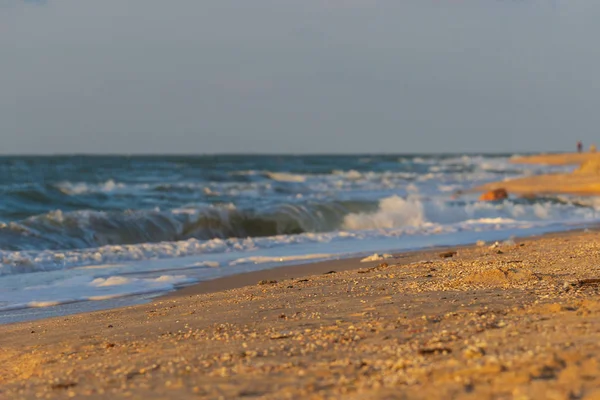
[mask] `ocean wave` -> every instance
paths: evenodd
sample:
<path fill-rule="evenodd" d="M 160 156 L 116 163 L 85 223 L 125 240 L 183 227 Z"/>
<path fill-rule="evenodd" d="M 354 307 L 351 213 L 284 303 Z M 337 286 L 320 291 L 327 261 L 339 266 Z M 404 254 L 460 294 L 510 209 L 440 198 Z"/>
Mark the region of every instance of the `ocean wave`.
<path fill-rule="evenodd" d="M 327 233 L 307 233 L 296 235 L 281 235 L 268 237 L 219 239 L 203 240 L 191 239 L 169 242 L 132 244 L 128 245 L 109 245 L 96 248 L 64 250 L 14 251 L 0 250 L 0 276 L 16 275 L 37 272 L 48 272 L 66 269 L 82 268 L 86 270 L 103 270 L 108 265 L 118 266 L 122 263 L 153 260 L 169 260 L 201 255 L 243 254 L 261 249 L 275 249 L 295 245 L 306 245 L 326 243 L 333 241 L 356 239 L 367 237 L 369 233 L 361 232 L 329 232 Z M 188 268 L 217 268 L 222 264 L 217 261 L 203 260 L 198 262 L 184 263 L 181 267 Z"/>
<path fill-rule="evenodd" d="M 268 172 L 267 175 L 270 179 L 277 181 L 284 182 L 305 182 L 307 178 L 307 176 L 299 174 L 288 173 L 280 172 Z"/>
<path fill-rule="evenodd" d="M 350 230 L 373 229 L 387 229 L 405 226 L 422 226 L 426 221 L 423 202 L 416 198 L 412 198 L 404 199 L 398 196 L 394 196 L 380 200 L 378 211 L 372 213 L 364 212 L 348 214 L 344 218 L 343 227 Z"/>
<path fill-rule="evenodd" d="M 381 199 L 376 210 L 371 212 L 363 211 L 346 215 L 343 221 L 342 228 L 352 230 L 375 229 L 390 229 L 400 227 L 423 227 L 429 224 L 450 225 L 476 223 L 482 224 L 495 223 L 506 223 L 546 221 L 593 220 L 599 217 L 600 202 L 594 200 L 562 197 L 546 197 L 538 199 L 510 199 L 500 202 L 485 202 L 473 200 L 460 200 L 448 201 L 443 197 L 426 198 L 418 194 L 413 194 L 406 197 L 392 196 Z"/>
<path fill-rule="evenodd" d="M 86 205 L 91 209 L 100 209 L 106 200 L 113 201 L 116 209 L 142 204 L 149 198 L 159 204 L 169 203 L 173 206 L 182 199 L 212 198 L 218 197 L 230 200 L 260 197 L 274 199 L 278 196 L 317 196 L 324 193 L 338 192 L 375 191 L 394 189 L 400 190 L 410 182 L 417 182 L 425 186 L 431 182 L 460 184 L 464 186 L 466 182 L 485 182 L 502 177 L 537 172 L 526 168 L 520 169 L 516 168 L 503 159 L 492 159 L 487 161 L 477 158 L 468 157 L 454 159 L 436 160 L 423 159 L 423 163 L 414 162 L 399 169 L 373 170 L 359 163 L 354 168 L 311 171 L 241 170 L 225 173 L 201 174 L 195 177 L 175 178 L 168 180 L 158 179 L 150 181 L 124 181 L 114 177 L 98 182 L 76 181 L 62 181 L 51 184 L 46 188 L 25 189 L 19 196 L 43 197 L 38 200 L 31 199 L 40 204 L 52 205 L 56 208 L 83 209 Z"/>
<path fill-rule="evenodd" d="M 425 223 L 419 226 L 406 226 L 387 229 L 380 229 L 297 234 L 265 237 L 200 240 L 192 239 L 169 242 L 122 245 L 109 245 L 96 248 L 64 250 L 12 251 L 0 250 L 0 276 L 19 280 L 18 275 L 39 272 L 50 273 L 67 270 L 69 275 L 77 276 L 79 271 L 86 275 L 115 270 L 144 273 L 185 270 L 220 270 L 225 267 L 247 264 L 266 263 L 275 263 L 334 257 L 336 253 L 326 253 L 334 248 L 336 244 L 347 243 L 343 248 L 351 250 L 347 254 L 362 252 L 360 244 L 364 241 L 372 243 L 388 239 L 392 239 L 387 249 L 403 247 L 398 240 L 413 237 L 423 238 L 444 233 L 461 232 L 475 232 L 498 229 L 522 229 L 549 224 L 545 221 L 536 222 L 512 221 L 500 218 L 495 220 L 487 219 L 461 221 L 457 223 L 445 225 L 433 223 Z M 307 249 L 321 249 L 326 251 L 307 252 Z"/>
<path fill-rule="evenodd" d="M 315 232 L 331 231 L 339 228 L 346 214 L 360 210 L 369 210 L 377 208 L 377 202 L 335 201 L 319 203 L 315 202 L 279 205 L 258 210 L 241 210 L 231 204 L 215 205 L 203 205 L 169 210 L 83 211 L 64 212 L 59 210 L 9 223 L 0 223 L 0 249 L 11 250 L 67 249 L 75 249 L 114 245 L 178 241 L 192 238 L 202 240 L 217 238 L 246 237 L 258 237 Z"/>
<path fill-rule="evenodd" d="M 64 181 L 56 184 L 55 186 L 58 190 L 67 195 L 79 195 L 89 193 L 94 193 L 101 192 L 105 193 L 112 192 L 116 190 L 122 190 L 128 187 L 126 184 L 114 181 L 112 178 L 104 182 L 95 184 L 83 182 L 77 182 L 73 183 L 68 181 Z"/>
<path fill-rule="evenodd" d="M 0 223 L 0 249 L 11 251 L 67 250 L 143 244 L 179 242 L 191 239 L 205 241 L 216 239 L 270 237 L 284 235 L 333 232 L 344 230 L 352 231 L 414 227 L 425 227 L 429 224 L 450 225 L 468 221 L 501 220 L 514 221 L 567 221 L 571 219 L 595 219 L 600 203 L 591 200 L 547 197 L 540 199 L 509 199 L 502 202 L 484 202 L 466 199 L 449 201 L 442 196 L 426 197 L 415 190 L 408 196 L 391 195 L 376 201 L 301 201 L 256 209 L 240 209 L 232 204 L 209 205 L 201 204 L 167 210 L 85 211 L 63 212 L 59 210 L 13 222 Z"/>

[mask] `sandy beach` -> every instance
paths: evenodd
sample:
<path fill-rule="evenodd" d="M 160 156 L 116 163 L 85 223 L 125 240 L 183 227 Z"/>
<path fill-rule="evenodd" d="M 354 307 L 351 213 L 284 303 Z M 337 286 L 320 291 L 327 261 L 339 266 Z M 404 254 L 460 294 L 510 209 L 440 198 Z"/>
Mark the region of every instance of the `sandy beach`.
<path fill-rule="evenodd" d="M 508 191 L 508 193 L 520 195 L 529 195 L 533 196 L 549 194 L 559 194 L 580 195 L 584 196 L 600 194 L 600 180 L 598 175 L 557 174 L 548 174 L 546 175 L 538 175 L 485 184 L 472 189 L 472 191 L 479 192 L 486 192 L 502 188 Z"/>
<path fill-rule="evenodd" d="M 600 279 L 598 231 L 567 233 L 491 245 L 410 253 L 380 262 L 343 261 L 252 273 L 194 286 L 146 305 L 1 326 L 0 398 L 272 398 L 337 398 L 360 399 L 393 398 L 538 399 L 600 398 L 600 340 L 600 302 L 597 297 Z"/>
<path fill-rule="evenodd" d="M 575 170 L 569 173 L 557 173 L 528 176 L 489 183 L 477 186 L 468 191 L 475 192 L 487 192 L 502 189 L 512 194 L 531 196 L 554 194 L 562 194 L 588 196 L 600 194 L 600 155 L 596 153 L 559 153 L 555 154 L 543 154 L 511 158 L 511 164 L 536 164 L 550 166 L 578 166 Z"/>
<path fill-rule="evenodd" d="M 580 165 L 587 161 L 600 160 L 600 153 L 582 152 L 584 153 L 558 153 L 538 154 L 512 158 L 511 161 L 514 164 L 534 164 L 557 165 Z"/>

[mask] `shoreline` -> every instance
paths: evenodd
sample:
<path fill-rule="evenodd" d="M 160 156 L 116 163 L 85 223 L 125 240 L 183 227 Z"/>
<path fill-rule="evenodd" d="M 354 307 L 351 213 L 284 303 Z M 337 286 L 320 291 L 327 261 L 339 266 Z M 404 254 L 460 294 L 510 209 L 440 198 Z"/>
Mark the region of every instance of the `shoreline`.
<path fill-rule="evenodd" d="M 2 312 L 2 316 L 6 322 L 0 323 L 0 327 L 7 325 L 39 321 L 85 314 L 109 311 L 127 307 L 134 307 L 184 296 L 219 292 L 253 285 L 261 281 L 293 279 L 307 276 L 324 274 L 333 270 L 339 272 L 364 268 L 373 262 L 360 262 L 367 254 L 359 257 L 351 256 L 327 260 L 275 266 L 275 267 L 246 272 L 237 272 L 216 278 L 200 281 L 164 292 L 143 294 L 137 294 L 98 301 L 87 300 L 70 302 L 48 307 L 21 308 Z M 475 246 L 475 243 L 455 246 L 448 245 L 434 246 L 413 250 L 390 252 L 395 257 L 380 262 L 412 262 L 419 258 L 427 257 L 429 254 L 433 255 L 449 247 L 460 248 Z M 11 314 L 16 316 L 11 318 Z"/>
<path fill-rule="evenodd" d="M 0 327 L 12 324 L 25 323 L 92 313 L 104 312 L 129 307 L 135 307 L 162 301 L 164 299 L 175 299 L 182 296 L 191 296 L 212 293 L 251 286 L 261 281 L 282 280 L 301 278 L 307 276 L 325 274 L 332 271 L 339 272 L 357 270 L 368 267 L 374 262 L 360 262 L 363 258 L 372 255 L 366 253 L 360 256 L 343 256 L 339 258 L 295 264 L 287 264 L 246 272 L 237 272 L 219 277 L 192 283 L 165 292 L 136 294 L 99 301 L 89 300 L 75 301 L 47 307 L 41 307 L 21 308 L 3 311 L 0 315 Z M 391 250 L 378 252 L 391 254 L 394 258 L 379 261 L 403 265 L 425 259 L 436 259 L 439 253 L 449 248 L 456 249 L 466 249 L 478 247 L 474 241 L 470 243 L 430 245 L 422 248 L 395 251 Z M 600 224 L 588 224 L 565 230 L 532 233 L 520 236 L 504 235 L 492 239 L 485 242 L 487 246 L 495 242 L 502 242 L 508 240 L 528 241 L 540 238 L 581 233 L 590 228 L 600 227 Z"/>
<path fill-rule="evenodd" d="M 368 267 L 375 263 L 391 263 L 403 265 L 436 255 L 448 248 L 456 249 L 472 247 L 476 244 L 467 244 L 456 246 L 437 246 L 403 252 L 391 252 L 392 258 L 384 259 L 379 261 L 361 262 L 366 256 L 342 258 L 299 264 L 279 266 L 271 268 L 248 272 L 243 272 L 199 282 L 168 292 L 153 299 L 153 301 L 160 301 L 164 299 L 173 299 L 183 296 L 194 296 L 200 294 L 207 294 L 250 286 L 262 281 L 277 280 L 291 280 L 316 275 L 349 271 L 353 271 Z"/>
<path fill-rule="evenodd" d="M 600 268 L 599 230 L 579 230 L 519 239 L 503 245 L 452 247 L 457 253 L 442 259 L 436 249 L 395 259 L 344 266 L 339 260 L 336 273 L 306 275 L 301 280 L 289 273 L 285 279 L 258 284 L 252 272 L 246 276 L 249 285 L 225 290 L 224 281 L 218 291 L 164 296 L 144 305 L 0 326 L 3 343 L 0 355 L 0 396 L 24 398 L 102 397 L 239 398 L 318 398 L 381 399 L 397 396 L 411 398 L 560 398 L 592 395 L 600 385 L 600 345 L 596 339 L 600 326 Z"/>
<path fill-rule="evenodd" d="M 332 271 L 338 272 L 353 271 L 370 268 L 373 264 L 382 263 L 404 265 L 424 260 L 438 259 L 439 254 L 449 249 L 456 250 L 472 249 L 491 246 L 496 242 L 500 243 L 511 240 L 525 243 L 545 238 L 558 237 L 581 234 L 592 229 L 600 229 L 600 225 L 594 223 L 594 227 L 577 228 L 569 230 L 551 232 L 522 236 L 507 237 L 503 239 L 491 242 L 485 242 L 485 246 L 479 246 L 475 243 L 471 243 L 456 245 L 444 245 L 404 251 L 388 251 L 393 258 L 369 262 L 360 262 L 366 256 L 352 257 L 289 265 L 278 266 L 271 268 L 248 272 L 242 272 L 204 281 L 194 283 L 163 294 L 153 298 L 151 302 L 161 301 L 165 299 L 174 299 L 184 296 L 193 296 L 201 294 L 207 294 L 241 288 L 254 285 L 261 281 L 278 280 L 287 280 L 301 278 L 308 276 L 326 274 Z"/>

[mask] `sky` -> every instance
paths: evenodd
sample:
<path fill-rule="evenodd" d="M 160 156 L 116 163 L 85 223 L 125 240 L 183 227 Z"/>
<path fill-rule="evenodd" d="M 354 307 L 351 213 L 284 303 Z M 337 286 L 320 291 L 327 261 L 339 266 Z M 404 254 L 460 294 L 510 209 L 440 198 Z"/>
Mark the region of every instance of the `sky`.
<path fill-rule="evenodd" d="M 600 142 L 600 0 L 176 0 L 0 0 L 0 154 L 100 153 L 337 153 L 512 152 L 572 150 L 579 138 L 587 145 Z"/>

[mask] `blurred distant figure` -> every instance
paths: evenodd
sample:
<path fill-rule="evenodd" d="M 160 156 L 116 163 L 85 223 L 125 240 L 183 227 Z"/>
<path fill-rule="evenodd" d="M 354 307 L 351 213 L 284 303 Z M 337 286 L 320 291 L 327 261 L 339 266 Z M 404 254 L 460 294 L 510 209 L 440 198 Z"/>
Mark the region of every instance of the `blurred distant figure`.
<path fill-rule="evenodd" d="M 593 144 L 591 145 L 590 146 L 590 152 L 592 153 L 596 153 L 596 146 L 597 145 Z"/>
<path fill-rule="evenodd" d="M 577 144 L 577 149 L 578 153 L 581 153 L 583 148 L 583 145 L 581 141 L 578 141 Z"/>

